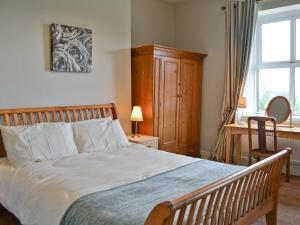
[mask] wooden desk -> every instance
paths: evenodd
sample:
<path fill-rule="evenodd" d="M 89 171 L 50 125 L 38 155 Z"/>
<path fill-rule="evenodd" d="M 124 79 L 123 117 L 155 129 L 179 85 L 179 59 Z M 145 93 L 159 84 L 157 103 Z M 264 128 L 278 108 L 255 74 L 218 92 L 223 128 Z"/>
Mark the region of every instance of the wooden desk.
<path fill-rule="evenodd" d="M 245 122 L 245 124 L 236 124 L 224 125 L 227 129 L 226 146 L 226 157 L 225 162 L 227 163 L 231 163 L 231 148 L 233 135 L 237 135 L 237 140 L 235 154 L 235 159 L 237 164 L 240 164 L 241 160 L 242 142 L 242 135 L 248 135 L 248 126 Z M 277 126 L 277 136 L 282 138 L 286 138 L 300 140 L 300 127 L 291 127 L 293 128 L 287 127 Z M 252 134 L 256 134 L 257 130 L 256 126 L 252 124 Z"/>

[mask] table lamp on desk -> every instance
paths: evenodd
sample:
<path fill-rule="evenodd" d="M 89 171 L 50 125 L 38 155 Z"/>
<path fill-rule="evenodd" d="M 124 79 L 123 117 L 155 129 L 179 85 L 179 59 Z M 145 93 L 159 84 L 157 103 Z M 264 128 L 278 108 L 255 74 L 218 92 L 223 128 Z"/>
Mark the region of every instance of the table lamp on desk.
<path fill-rule="evenodd" d="M 242 111 L 241 115 L 238 120 L 238 124 L 246 124 L 242 121 L 243 115 L 243 111 L 246 107 L 247 109 L 247 98 L 245 97 L 240 97 L 238 104 L 238 109 L 241 109 L 241 113 Z"/>
<path fill-rule="evenodd" d="M 131 121 L 134 121 L 135 123 L 135 131 L 133 135 L 131 136 L 135 138 L 139 137 L 138 132 L 137 133 L 138 128 L 137 124 L 138 122 L 142 122 L 143 120 L 142 112 L 141 107 L 142 106 L 134 106 L 132 112 L 131 117 Z"/>

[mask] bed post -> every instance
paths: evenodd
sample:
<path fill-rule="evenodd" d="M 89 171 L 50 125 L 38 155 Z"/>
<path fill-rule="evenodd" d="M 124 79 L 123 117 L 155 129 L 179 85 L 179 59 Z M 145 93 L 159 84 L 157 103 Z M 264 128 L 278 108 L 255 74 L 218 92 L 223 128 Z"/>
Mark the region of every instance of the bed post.
<path fill-rule="evenodd" d="M 271 211 L 272 212 L 267 213 L 265 217 L 266 219 L 266 224 L 269 225 L 277 225 L 277 206 L 276 208 Z"/>
<path fill-rule="evenodd" d="M 112 115 L 114 120 L 117 119 L 118 119 L 116 105 L 113 103 L 111 103 L 112 107 Z"/>
<path fill-rule="evenodd" d="M 167 225 L 168 219 L 170 218 L 172 211 L 173 206 L 171 202 L 167 201 L 166 201 L 155 206 L 149 215 L 144 225 Z"/>
<path fill-rule="evenodd" d="M 289 148 L 284 149 L 288 151 L 287 157 L 286 155 L 285 160 L 285 161 L 283 160 L 279 161 L 279 162 L 273 176 L 274 176 L 274 180 L 273 203 L 273 209 L 265 215 L 266 223 L 268 225 L 277 225 L 277 215 L 278 207 L 279 191 L 281 176 L 281 172 L 283 165 L 284 162 L 289 159 L 292 152 L 293 151 Z M 288 172 L 287 170 L 286 172 Z"/>

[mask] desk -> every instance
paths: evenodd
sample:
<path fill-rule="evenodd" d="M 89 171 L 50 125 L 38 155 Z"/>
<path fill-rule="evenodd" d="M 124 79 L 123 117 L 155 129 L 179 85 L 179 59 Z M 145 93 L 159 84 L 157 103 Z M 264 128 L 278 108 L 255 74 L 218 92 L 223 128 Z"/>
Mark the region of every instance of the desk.
<path fill-rule="evenodd" d="M 246 124 L 232 124 L 228 125 L 225 125 L 226 129 L 227 129 L 226 144 L 226 157 L 225 162 L 227 163 L 231 163 L 231 148 L 233 135 L 237 135 L 237 140 L 235 154 L 235 159 L 237 164 L 240 164 L 241 161 L 242 135 L 248 135 L 248 125 Z M 277 135 L 278 137 L 291 139 L 300 140 L 300 127 L 291 127 L 293 128 L 287 127 L 278 126 L 276 127 L 277 131 Z M 252 130 L 252 134 L 256 134 L 257 132 L 257 126 L 253 125 L 251 126 Z M 269 130 L 272 130 L 271 126 Z"/>

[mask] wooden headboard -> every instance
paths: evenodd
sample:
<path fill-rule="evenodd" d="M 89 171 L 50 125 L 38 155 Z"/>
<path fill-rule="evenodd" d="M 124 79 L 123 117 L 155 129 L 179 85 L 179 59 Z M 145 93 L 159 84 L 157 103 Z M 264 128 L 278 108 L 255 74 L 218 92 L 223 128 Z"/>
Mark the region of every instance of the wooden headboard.
<path fill-rule="evenodd" d="M 23 125 L 29 125 L 37 123 L 46 122 L 70 122 L 101 118 L 110 117 L 114 119 L 118 119 L 115 104 L 112 103 L 108 104 L 89 105 L 69 106 L 48 107 L 30 108 L 26 108 L 4 109 L 0 109 L 0 125 L 12 126 Z M 0 157 L 6 157 L 6 152 L 3 144 L 1 132 L 0 134 Z"/>

